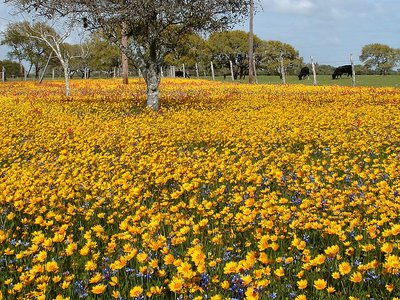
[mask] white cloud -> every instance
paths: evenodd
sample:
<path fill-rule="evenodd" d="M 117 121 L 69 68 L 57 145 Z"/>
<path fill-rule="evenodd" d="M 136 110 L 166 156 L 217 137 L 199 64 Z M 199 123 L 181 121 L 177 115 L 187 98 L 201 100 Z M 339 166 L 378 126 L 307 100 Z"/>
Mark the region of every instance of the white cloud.
<path fill-rule="evenodd" d="M 262 6 L 265 10 L 271 10 L 284 13 L 289 13 L 307 15 L 312 13 L 315 8 L 315 5 L 312 0 L 263 0 L 262 2 L 261 0 Z"/>
<path fill-rule="evenodd" d="M 354 16 L 367 16 L 381 13 L 385 10 L 381 3 L 380 3 L 375 0 L 261 0 L 260 2 L 262 7 L 265 12 L 276 12 L 281 14 L 304 15 L 314 16 L 317 18 L 327 20 L 339 20 Z"/>

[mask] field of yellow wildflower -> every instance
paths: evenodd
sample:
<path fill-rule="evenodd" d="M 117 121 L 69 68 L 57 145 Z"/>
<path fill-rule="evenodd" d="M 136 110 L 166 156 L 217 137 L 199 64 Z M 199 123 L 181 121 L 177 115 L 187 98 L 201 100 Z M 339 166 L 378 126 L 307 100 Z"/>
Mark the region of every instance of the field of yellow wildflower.
<path fill-rule="evenodd" d="M 114 80 L 72 81 L 73 98 L 64 98 L 62 82 L 34 83 L 1 83 L 0 92 L 0 299 L 292 299 L 400 299 L 400 89 L 385 88 L 320 87 L 297 85 L 251 85 L 192 80 L 164 79 L 161 86 L 161 111 L 155 112 L 145 109 L 145 84 L 133 79 L 127 87 Z"/>

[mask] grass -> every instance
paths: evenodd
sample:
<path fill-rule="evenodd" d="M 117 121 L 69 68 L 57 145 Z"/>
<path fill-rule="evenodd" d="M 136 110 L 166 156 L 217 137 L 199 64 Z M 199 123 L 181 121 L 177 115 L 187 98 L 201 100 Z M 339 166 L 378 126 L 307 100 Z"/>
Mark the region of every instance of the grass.
<path fill-rule="evenodd" d="M 377 87 L 400 87 L 400 75 L 388 75 L 384 76 L 380 75 L 356 75 L 356 86 Z M 334 85 L 341 86 L 351 86 L 352 82 L 351 78 L 345 76 L 340 79 L 334 80 L 333 81 L 331 75 L 317 75 L 317 86 L 330 86 Z M 257 77 L 258 84 L 282 84 L 282 80 L 277 76 L 268 76 L 262 75 Z M 313 85 L 314 81 L 312 76 L 307 80 L 299 81 L 297 76 L 291 75 L 286 78 L 286 84 L 296 84 Z M 222 76 L 218 76 L 215 80 L 224 81 L 232 81 L 228 77 L 224 80 Z M 246 79 L 236 81 L 243 83 L 249 82 L 247 76 Z"/>
<path fill-rule="evenodd" d="M 375 87 L 400 87 L 400 75 L 356 75 L 356 86 Z M 333 81 L 331 75 L 317 75 L 317 86 L 352 86 L 352 81 L 350 77 L 343 76 L 342 78 Z M 257 76 L 257 82 L 260 84 L 282 84 L 282 80 L 277 76 L 259 75 L 261 76 Z M 299 81 L 297 75 L 290 75 L 286 77 L 286 84 L 302 84 L 307 86 L 314 85 L 313 76 L 311 75 L 308 80 Z M 232 82 L 231 77 L 227 76 L 225 80 L 222 76 L 216 76 L 216 81 L 228 82 Z M 234 82 L 247 83 L 248 81 L 248 76 L 244 79 L 238 80 Z M 200 76 L 200 79 L 212 80 L 211 76 Z M 21 81 L 21 79 L 17 78 L 15 79 L 9 79 L 9 81 Z M 45 78 L 45 81 L 54 81 L 52 78 Z M 55 81 L 63 80 L 63 78 L 56 78 Z M 78 78 L 72 78 L 72 80 L 81 80 Z M 130 79 L 136 79 L 134 76 Z M 29 80 L 36 81 L 33 78 Z M 192 79 L 196 78 L 194 75 Z"/>

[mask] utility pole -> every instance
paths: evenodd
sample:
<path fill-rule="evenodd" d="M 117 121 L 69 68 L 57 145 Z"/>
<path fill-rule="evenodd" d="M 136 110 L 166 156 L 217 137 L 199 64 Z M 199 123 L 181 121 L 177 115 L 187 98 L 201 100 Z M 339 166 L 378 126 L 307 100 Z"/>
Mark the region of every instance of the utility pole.
<path fill-rule="evenodd" d="M 254 39 L 254 30 L 253 26 L 254 18 L 254 0 L 250 0 L 250 4 L 249 15 L 250 13 L 249 20 L 249 47 L 248 51 L 249 61 L 249 83 L 252 84 L 254 83 L 254 55 L 253 51 Z"/>

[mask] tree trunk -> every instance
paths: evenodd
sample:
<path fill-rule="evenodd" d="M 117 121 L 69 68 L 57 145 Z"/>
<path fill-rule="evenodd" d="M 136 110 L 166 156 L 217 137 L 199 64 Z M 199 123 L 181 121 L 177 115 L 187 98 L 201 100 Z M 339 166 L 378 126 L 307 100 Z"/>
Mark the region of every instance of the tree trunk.
<path fill-rule="evenodd" d="M 128 84 L 128 70 L 129 72 L 128 58 L 123 49 L 121 58 L 122 62 L 122 72 L 123 84 Z M 122 29 L 121 36 L 122 34 L 121 43 L 124 49 L 127 49 L 128 45 L 128 38 L 126 34 L 126 23 L 124 22 L 122 22 Z"/>
<path fill-rule="evenodd" d="M 65 87 L 66 95 L 68 98 L 71 94 L 70 87 L 70 83 L 69 78 L 70 80 L 69 68 L 68 64 L 64 63 L 62 64 L 64 71 Z"/>
<path fill-rule="evenodd" d="M 159 109 L 159 97 L 158 99 L 159 90 L 158 88 L 160 83 L 161 75 L 161 69 L 159 65 L 155 62 L 150 62 L 147 66 L 147 68 L 143 70 L 144 79 L 145 79 L 147 87 L 147 106 L 155 111 Z"/>

